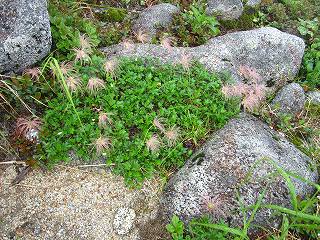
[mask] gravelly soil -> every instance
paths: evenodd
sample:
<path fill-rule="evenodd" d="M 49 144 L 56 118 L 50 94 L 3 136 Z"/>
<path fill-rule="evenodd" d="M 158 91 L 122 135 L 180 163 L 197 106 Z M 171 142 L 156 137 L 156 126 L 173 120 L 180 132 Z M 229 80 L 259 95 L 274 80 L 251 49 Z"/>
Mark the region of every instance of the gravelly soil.
<path fill-rule="evenodd" d="M 145 239 L 139 237 L 139 226 L 146 226 L 156 216 L 161 184 L 157 179 L 146 181 L 141 190 L 131 190 L 126 187 L 122 179 L 104 171 L 86 171 L 73 167 L 60 166 L 49 172 L 43 172 L 39 170 L 33 170 L 19 185 L 9 186 L 16 175 L 15 169 L 12 165 L 0 173 L 0 239 L 65 239 L 125 239 Z M 124 236 L 117 235 L 113 227 L 113 219 L 116 212 L 119 207 L 126 207 L 134 209 L 136 216 L 134 226 L 128 234 Z"/>

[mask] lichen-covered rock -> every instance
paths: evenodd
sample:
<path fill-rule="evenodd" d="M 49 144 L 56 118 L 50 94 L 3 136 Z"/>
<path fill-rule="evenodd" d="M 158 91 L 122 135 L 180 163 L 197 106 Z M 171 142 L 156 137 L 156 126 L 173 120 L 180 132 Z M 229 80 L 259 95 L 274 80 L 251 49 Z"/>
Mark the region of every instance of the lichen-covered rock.
<path fill-rule="evenodd" d="M 34 64 L 43 58 L 49 53 L 51 46 L 51 35 L 49 18 L 47 8 L 47 0 L 1 0 L 0 3 L 0 73 L 12 71 L 18 72 Z"/>
<path fill-rule="evenodd" d="M 295 115 L 299 113 L 303 110 L 305 103 L 306 100 L 305 93 L 302 87 L 297 83 L 292 83 L 283 87 L 278 93 L 272 102 L 273 107 L 278 113 L 285 114 Z"/>
<path fill-rule="evenodd" d="M 191 158 L 185 164 L 169 181 L 164 190 L 160 208 L 163 214 L 168 220 L 174 214 L 178 215 L 183 221 L 187 222 L 194 218 L 207 214 L 211 215 L 216 220 L 224 220 L 234 226 L 242 225 L 242 216 L 239 201 L 246 207 L 256 203 L 260 194 L 267 189 L 262 203 L 271 203 L 286 207 L 291 207 L 289 192 L 285 181 L 281 174 L 271 175 L 277 171 L 270 159 L 281 168 L 297 174 L 315 183 L 318 179 L 318 174 L 310 170 L 309 166 L 310 158 L 300 151 L 296 147 L 255 117 L 242 113 L 239 117 L 229 121 L 224 128 L 215 133 L 211 140 Z M 266 209 L 259 209 L 253 223 L 267 227 L 275 227 L 279 221 L 271 215 L 273 211 Z M 313 188 L 300 180 L 292 179 L 298 196 L 302 198 L 313 192 Z"/>
<path fill-rule="evenodd" d="M 320 105 L 320 91 L 311 91 L 306 93 L 307 97 L 307 98 L 310 102 L 312 104 L 316 105 Z"/>
<path fill-rule="evenodd" d="M 144 31 L 146 33 L 151 37 L 155 35 L 156 35 L 157 29 L 160 27 L 168 27 L 171 23 L 173 19 L 173 15 L 179 12 L 179 8 L 171 4 L 167 3 L 163 3 L 161 4 L 155 5 L 148 8 L 144 10 L 140 13 L 139 17 L 135 22 L 133 26 L 133 31 L 137 32 L 140 30 Z"/>
<path fill-rule="evenodd" d="M 213 38 L 203 45 L 196 47 L 185 48 L 181 47 L 173 47 L 169 49 L 160 45 L 146 44 L 136 44 L 127 48 L 125 44 L 116 45 L 102 49 L 109 58 L 116 57 L 137 57 L 141 58 L 148 57 L 159 58 L 161 62 L 168 63 L 180 63 L 183 58 L 184 62 L 188 59 L 196 60 L 203 64 L 209 71 L 218 72 L 229 72 L 234 79 L 238 81 L 243 80 L 243 76 L 239 71 L 241 66 L 245 66 L 249 67 L 255 71 L 255 75 L 259 75 L 261 83 L 269 87 L 269 90 L 274 90 L 278 87 L 283 85 L 294 77 L 299 70 L 305 46 L 303 39 L 280 31 L 274 28 L 266 27 L 258 29 L 247 31 L 236 32 Z"/>
<path fill-rule="evenodd" d="M 135 211 L 133 209 L 124 207 L 118 209 L 114 218 L 113 225 L 115 231 L 120 235 L 124 235 L 128 234 L 132 227 L 136 217 Z"/>
<path fill-rule="evenodd" d="M 214 15 L 224 20 L 228 20 L 237 19 L 242 15 L 243 9 L 243 5 L 241 0 L 208 0 L 206 12 L 209 15 Z"/>

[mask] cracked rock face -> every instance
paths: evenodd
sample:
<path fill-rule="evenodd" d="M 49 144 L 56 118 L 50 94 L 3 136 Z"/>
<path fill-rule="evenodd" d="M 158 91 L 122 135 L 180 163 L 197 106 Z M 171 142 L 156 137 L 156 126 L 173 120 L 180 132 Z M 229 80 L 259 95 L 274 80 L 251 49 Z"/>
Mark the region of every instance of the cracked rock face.
<path fill-rule="evenodd" d="M 318 173 L 312 171 L 309 167 L 310 158 L 300 151 L 283 137 L 268 127 L 265 123 L 250 115 L 242 113 L 239 118 L 231 119 L 224 128 L 215 133 L 210 141 L 192 157 L 186 163 L 169 181 L 164 190 L 160 208 L 164 216 L 169 220 L 173 214 L 178 215 L 183 221 L 187 222 L 196 217 L 208 214 L 216 220 L 222 219 L 226 222 L 230 222 L 232 226 L 238 226 L 242 224 L 242 215 L 239 204 L 237 191 L 245 207 L 256 203 L 260 194 L 266 189 L 262 204 L 272 203 L 286 207 L 291 207 L 288 189 L 284 179 L 277 171 L 271 160 L 279 167 L 297 174 L 315 183 L 318 179 Z M 260 209 L 257 214 L 254 223 L 267 227 L 276 227 L 279 222 L 272 214 L 270 209 Z M 292 179 L 297 195 L 302 198 L 313 192 L 313 188 L 300 180 Z"/>
<path fill-rule="evenodd" d="M 137 32 L 141 30 L 145 32 L 150 36 L 148 37 L 152 37 L 157 34 L 157 29 L 160 27 L 168 27 L 171 23 L 173 19 L 173 15 L 179 12 L 179 8 L 171 4 L 167 3 L 164 3 L 156 5 L 147 8 L 140 13 L 139 17 L 135 22 L 133 26 L 133 31 Z"/>
<path fill-rule="evenodd" d="M 206 12 L 209 15 L 214 15 L 221 19 L 226 20 L 230 20 L 237 19 L 242 15 L 243 9 L 243 5 L 241 0 L 208 0 Z"/>
<path fill-rule="evenodd" d="M 282 114 L 290 114 L 295 115 L 299 113 L 303 110 L 305 103 L 306 100 L 305 93 L 302 87 L 297 83 L 290 83 L 282 88 L 278 93 L 272 102 L 272 105 L 275 110 L 276 111 Z"/>
<path fill-rule="evenodd" d="M 260 82 L 273 91 L 278 87 L 283 86 L 287 81 L 293 79 L 299 70 L 305 47 L 304 41 L 300 38 L 280 31 L 274 28 L 267 27 L 248 31 L 236 32 L 213 38 L 203 45 L 196 47 L 185 48 L 181 47 L 173 47 L 169 49 L 159 45 L 147 44 L 136 44 L 128 49 L 124 44 L 116 45 L 102 49 L 109 58 L 118 57 L 128 57 L 141 58 L 148 57 L 159 58 L 162 63 L 179 63 L 185 54 L 193 60 L 197 60 L 205 66 L 211 72 L 228 72 L 234 80 L 239 81 L 244 80 L 243 76 L 239 73 L 240 66 L 247 66 L 256 71 L 261 77 Z"/>
<path fill-rule="evenodd" d="M 0 73 L 14 71 L 19 72 L 32 65 L 43 58 L 49 53 L 51 46 L 51 35 L 49 18 L 47 10 L 47 0 L 1 0 L 0 3 Z"/>

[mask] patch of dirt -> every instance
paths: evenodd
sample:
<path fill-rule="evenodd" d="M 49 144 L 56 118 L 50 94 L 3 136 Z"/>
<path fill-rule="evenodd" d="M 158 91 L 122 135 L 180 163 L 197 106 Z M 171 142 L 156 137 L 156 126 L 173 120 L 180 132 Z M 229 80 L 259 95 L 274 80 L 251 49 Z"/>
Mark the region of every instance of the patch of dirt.
<path fill-rule="evenodd" d="M 155 218 L 140 226 L 139 227 L 139 231 L 140 239 L 143 240 L 162 240 L 171 239 L 171 238 L 168 232 L 165 231 L 166 225 L 164 218 L 158 215 Z"/>
<path fill-rule="evenodd" d="M 0 239 L 4 240 L 11 239 L 54 239 L 59 240 L 76 239 L 80 240 L 101 239 L 119 239 L 128 240 L 141 239 L 139 235 L 140 229 L 147 225 L 154 229 L 153 223 L 157 215 L 158 201 L 162 186 L 159 179 L 147 180 L 141 189 L 128 189 L 125 185 L 123 179 L 108 172 L 104 169 L 84 170 L 75 167 L 59 166 L 48 172 L 36 169 L 29 173 L 23 181 L 11 187 L 10 182 L 17 176 L 14 166 L 9 166 L 4 172 L 0 172 Z M 135 225 L 128 234 L 124 236 L 117 235 L 113 228 L 113 218 L 119 207 L 126 207 L 134 209 L 136 213 Z M 159 227 L 158 234 L 165 232 L 165 228 Z"/>

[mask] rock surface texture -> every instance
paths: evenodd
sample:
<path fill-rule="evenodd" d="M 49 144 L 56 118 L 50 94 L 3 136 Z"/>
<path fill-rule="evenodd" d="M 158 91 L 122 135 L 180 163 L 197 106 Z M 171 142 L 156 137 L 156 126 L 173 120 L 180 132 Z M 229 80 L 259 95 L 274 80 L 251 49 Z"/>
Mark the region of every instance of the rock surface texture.
<path fill-rule="evenodd" d="M 154 220 L 159 205 L 158 201 L 162 185 L 159 179 L 146 180 L 141 189 L 128 189 L 122 178 L 107 172 L 103 169 L 79 169 L 70 165 L 57 167 L 47 172 L 37 169 L 28 174 L 22 182 L 16 185 L 11 185 L 17 174 L 13 165 L 3 171 L 0 167 L 0 216 L 1 220 L 0 227 L 0 240 L 7 240 L 13 239 L 62 240 L 70 239 L 85 240 L 97 239 L 102 240 L 118 240 L 155 239 L 143 237 L 154 226 L 149 226 L 149 222 Z M 160 231 L 155 234 L 160 236 Z M 165 233 L 165 227 L 161 230 Z"/>
<path fill-rule="evenodd" d="M 292 83 L 283 87 L 278 93 L 272 102 L 273 107 L 278 113 L 295 115 L 299 113 L 303 110 L 306 99 L 304 90 L 303 89 L 298 83 Z"/>
<path fill-rule="evenodd" d="M 51 46 L 51 38 L 50 25 L 47 7 L 47 0 L 1 0 L 0 3 L 0 73 L 12 71 L 18 72 L 32 65 L 43 58 L 49 53 Z"/>
<path fill-rule="evenodd" d="M 248 0 L 246 4 L 246 6 L 249 6 L 254 7 L 259 5 L 260 3 L 261 5 L 262 0 Z"/>
<path fill-rule="evenodd" d="M 136 215 L 134 209 L 123 207 L 118 209 L 113 222 L 113 226 L 118 235 L 124 235 L 128 234 L 131 229 L 132 229 Z"/>
<path fill-rule="evenodd" d="M 189 58 L 191 60 L 196 60 L 203 64 L 209 71 L 220 72 L 228 72 L 236 81 L 245 80 L 239 71 L 240 66 L 246 66 L 252 68 L 257 74 L 261 76 L 261 83 L 272 89 L 276 89 L 276 87 L 283 86 L 286 82 L 294 77 L 299 70 L 305 46 L 304 41 L 300 38 L 280 31 L 274 28 L 267 27 L 253 30 L 231 33 L 221 36 L 213 38 L 204 45 L 190 48 L 174 47 L 168 49 L 160 45 L 146 44 L 136 44 L 131 47 L 127 47 L 124 43 L 105 48 L 103 50 L 109 58 L 118 57 L 140 57 L 138 58 L 148 57 L 159 58 L 161 62 L 168 63 L 179 63 L 183 59 Z"/>
<path fill-rule="evenodd" d="M 179 12 L 179 8 L 171 4 L 167 3 L 163 3 L 161 4 L 155 5 L 148 8 L 144 10 L 140 13 L 139 17 L 135 22 L 133 26 L 133 31 L 137 33 L 140 29 L 146 33 L 151 37 L 155 35 L 156 35 L 157 29 L 160 27 L 168 27 L 171 23 L 173 19 L 173 15 Z"/>
<path fill-rule="evenodd" d="M 262 203 L 272 203 L 286 207 L 290 207 L 290 200 L 286 182 L 280 174 L 271 177 L 271 174 L 277 172 L 268 158 L 272 160 L 283 169 L 293 172 L 313 182 L 317 181 L 318 174 L 310 170 L 308 164 L 311 160 L 288 141 L 259 120 L 242 112 L 239 118 L 230 120 L 224 128 L 218 131 L 208 143 L 186 162 L 185 166 L 176 173 L 169 181 L 164 191 L 161 208 L 163 215 L 170 218 L 174 213 L 187 222 L 193 218 L 209 213 L 214 219 L 224 219 L 227 223 L 230 219 L 231 226 L 242 224 L 242 215 L 239 210 L 239 204 L 237 200 L 237 190 L 245 207 L 255 204 L 260 193 L 266 188 L 266 193 Z M 275 227 L 278 221 L 271 216 L 271 211 L 267 209 L 259 209 L 254 223 L 268 227 Z M 303 197 L 313 192 L 312 188 L 299 180 L 293 179 L 297 195 Z"/>
<path fill-rule="evenodd" d="M 320 105 L 320 91 L 311 91 L 307 93 L 307 98 L 310 102 L 312 104 L 316 105 Z"/>
<path fill-rule="evenodd" d="M 243 5 L 241 0 L 208 0 L 206 12 L 209 15 L 214 15 L 224 20 L 228 20 L 237 19 L 242 15 L 243 9 Z"/>

